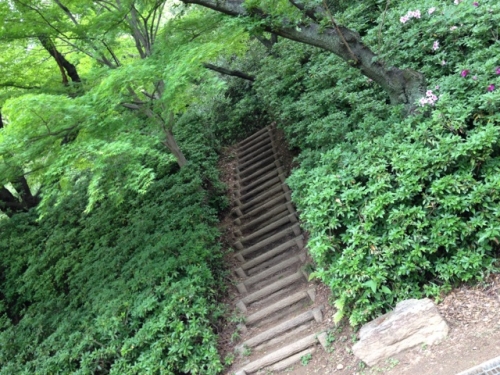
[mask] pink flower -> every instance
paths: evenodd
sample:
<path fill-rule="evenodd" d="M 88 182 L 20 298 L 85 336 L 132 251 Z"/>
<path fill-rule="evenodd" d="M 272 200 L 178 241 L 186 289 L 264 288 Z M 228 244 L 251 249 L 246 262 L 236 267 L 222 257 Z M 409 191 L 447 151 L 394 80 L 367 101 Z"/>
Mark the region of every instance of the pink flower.
<path fill-rule="evenodd" d="M 437 84 L 435 87 L 436 90 L 439 90 L 440 88 L 439 84 L 438 86 Z"/>
<path fill-rule="evenodd" d="M 478 77 L 475 75 L 472 77 L 473 80 L 477 80 Z"/>
<path fill-rule="evenodd" d="M 435 50 L 439 49 L 439 43 L 436 39 L 436 42 L 435 40 L 432 47 L 433 51 L 437 51 Z"/>
<path fill-rule="evenodd" d="M 426 97 L 422 97 L 419 101 L 419 103 L 422 107 L 428 104 L 432 106 L 434 106 L 435 102 L 438 100 L 438 96 L 434 95 L 432 91 L 433 90 L 427 90 L 426 93 Z"/>
<path fill-rule="evenodd" d="M 437 8 L 433 7 L 428 10 L 428 14 L 431 14 L 435 12 L 436 9 Z"/>
<path fill-rule="evenodd" d="M 479 3 L 478 2 L 474 2 L 473 5 L 473 6 L 478 7 L 479 5 Z"/>
<path fill-rule="evenodd" d="M 411 11 L 410 9 L 404 16 L 400 17 L 400 21 L 401 23 L 405 23 L 411 19 L 412 18 L 421 18 L 421 14 L 420 10 Z"/>
<path fill-rule="evenodd" d="M 490 84 L 487 89 L 487 91 L 491 92 L 495 90 L 495 88 L 494 84 Z"/>
<path fill-rule="evenodd" d="M 500 75 L 500 67 L 496 67 L 495 72 L 497 75 Z"/>
<path fill-rule="evenodd" d="M 462 70 L 461 75 L 461 76 L 465 78 L 469 73 L 470 72 L 467 68 L 466 70 Z"/>

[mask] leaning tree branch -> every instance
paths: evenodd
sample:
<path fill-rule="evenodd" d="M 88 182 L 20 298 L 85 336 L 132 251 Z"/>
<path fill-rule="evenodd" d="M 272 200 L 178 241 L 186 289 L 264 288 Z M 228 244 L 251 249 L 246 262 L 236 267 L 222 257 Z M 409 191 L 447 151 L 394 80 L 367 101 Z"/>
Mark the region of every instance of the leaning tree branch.
<path fill-rule="evenodd" d="M 387 94 L 393 104 L 404 104 L 408 113 L 412 113 L 416 108 L 417 101 L 425 94 L 426 86 L 424 75 L 411 69 L 400 69 L 396 67 L 389 67 L 368 47 L 362 41 L 360 35 L 356 32 L 340 25 L 336 28 L 325 28 L 317 22 L 308 22 L 299 27 L 283 18 L 280 25 L 273 24 L 264 22 L 263 30 L 294 41 L 314 46 L 333 53 L 364 75 L 380 85 Z M 251 13 L 243 6 L 244 0 L 181 0 L 187 4 L 197 4 L 234 17 L 253 17 L 261 21 L 266 21 L 268 17 L 262 10 L 252 8 Z M 356 56 L 357 64 L 352 65 L 353 57 Z"/>
<path fill-rule="evenodd" d="M 203 63 L 203 66 L 208 69 L 215 71 L 222 74 L 237 77 L 251 81 L 255 81 L 255 77 L 251 75 L 245 73 L 238 70 L 233 70 L 225 68 L 208 63 Z"/>

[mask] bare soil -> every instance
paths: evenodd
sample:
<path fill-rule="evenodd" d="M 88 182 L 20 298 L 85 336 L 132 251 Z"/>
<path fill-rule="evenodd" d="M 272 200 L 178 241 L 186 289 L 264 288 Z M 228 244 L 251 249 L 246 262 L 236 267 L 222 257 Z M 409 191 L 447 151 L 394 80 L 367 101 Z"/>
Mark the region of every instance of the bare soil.
<path fill-rule="evenodd" d="M 345 323 L 336 329 L 332 329 L 332 334 L 335 339 L 332 343 L 329 354 L 321 350 L 316 351 L 311 360 L 305 365 L 297 365 L 283 372 L 290 375 L 335 374 L 368 375 L 378 374 L 391 375 L 453 375 L 471 368 L 493 358 L 500 356 L 500 274 L 490 276 L 486 282 L 476 286 L 462 286 L 455 289 L 445 297 L 443 301 L 438 305 L 438 309 L 450 326 L 449 336 L 441 342 L 432 346 L 423 345 L 403 352 L 371 368 L 367 368 L 364 364 L 352 354 L 351 348 L 357 338 L 355 332 Z"/>

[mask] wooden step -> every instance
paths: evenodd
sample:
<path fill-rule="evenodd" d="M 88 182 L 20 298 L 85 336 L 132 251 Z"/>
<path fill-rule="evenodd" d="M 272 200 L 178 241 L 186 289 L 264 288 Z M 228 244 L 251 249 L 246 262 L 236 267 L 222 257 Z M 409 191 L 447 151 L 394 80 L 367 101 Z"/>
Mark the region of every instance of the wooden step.
<path fill-rule="evenodd" d="M 254 373 L 261 369 L 274 364 L 283 360 L 293 355 L 305 350 L 310 347 L 318 343 L 318 336 L 322 333 L 320 332 L 307 336 L 291 344 L 269 354 L 263 357 L 245 365 L 240 370 L 236 371 L 236 375 L 246 375 Z"/>
<path fill-rule="evenodd" d="M 249 143 L 250 142 L 264 133 L 266 133 L 269 131 L 269 127 L 265 126 L 267 127 L 265 127 L 261 129 L 244 139 L 238 143 L 238 146 L 242 146 Z"/>
<path fill-rule="evenodd" d="M 244 257 L 249 255 L 262 249 L 268 245 L 280 240 L 288 235 L 293 233 L 297 236 L 301 235 L 300 225 L 296 224 L 279 232 L 261 241 L 256 244 L 242 250 L 234 254 L 235 258 L 243 262 L 247 260 Z"/>
<path fill-rule="evenodd" d="M 321 323 L 323 318 L 322 315 L 323 305 L 316 308 L 308 311 L 307 311 L 296 316 L 280 324 L 274 326 L 267 330 L 256 335 L 251 338 L 246 340 L 240 345 L 235 348 L 240 354 L 244 347 L 252 348 L 272 339 L 273 339 L 286 332 L 309 321 L 315 320 L 316 322 Z"/>
<path fill-rule="evenodd" d="M 287 358 L 267 368 L 267 370 L 271 371 L 276 372 L 282 371 L 297 363 L 301 361 L 303 357 L 307 355 L 311 355 L 315 353 L 316 349 L 315 347 L 311 347 L 307 349 Z"/>
<path fill-rule="evenodd" d="M 301 270 L 297 272 L 271 284 L 240 299 L 236 304 L 241 311 L 246 312 L 247 310 L 247 305 L 251 304 L 264 298 L 276 292 L 297 282 L 302 280 L 307 281 L 306 275 Z"/>
<path fill-rule="evenodd" d="M 260 160 L 252 165 L 242 170 L 238 168 L 236 168 L 238 175 L 240 179 L 248 176 L 267 165 L 274 163 L 276 161 L 276 157 L 273 153 L 272 155 Z"/>
<path fill-rule="evenodd" d="M 243 171 L 250 166 L 264 158 L 274 155 L 274 151 L 272 147 L 271 146 L 260 149 L 259 149 L 252 153 L 252 157 L 250 157 L 244 161 L 242 160 L 239 161 L 238 168 L 239 171 Z"/>
<path fill-rule="evenodd" d="M 238 150 L 237 155 L 238 159 L 245 157 L 267 144 L 272 145 L 272 141 L 269 136 L 270 135 L 265 134 L 260 137 L 255 139 L 256 140 L 252 142 L 247 145 L 246 145 Z"/>
<path fill-rule="evenodd" d="M 315 288 L 308 288 L 310 289 L 300 291 L 293 294 L 265 308 L 261 309 L 257 312 L 248 316 L 245 321 L 245 325 L 252 325 L 259 321 L 264 319 L 270 316 L 278 311 L 282 310 L 300 301 L 306 299 L 310 299 L 313 303 L 315 300 L 316 292 Z"/>
<path fill-rule="evenodd" d="M 291 257 L 283 261 L 278 264 L 263 271 L 253 276 L 248 278 L 240 283 L 237 284 L 237 288 L 240 293 L 248 293 L 247 287 L 248 289 L 254 284 L 258 283 L 273 275 L 290 267 L 295 264 L 305 263 L 306 257 L 304 253 L 295 256 Z"/>
<path fill-rule="evenodd" d="M 304 236 L 300 235 L 272 249 L 261 255 L 242 264 L 235 270 L 236 274 L 242 277 L 247 277 L 245 271 L 255 267 L 264 263 L 295 246 L 298 246 L 299 250 L 304 248 L 303 237 Z"/>
<path fill-rule="evenodd" d="M 240 239 L 239 242 L 243 244 L 243 245 L 247 245 L 249 242 L 254 241 L 262 237 L 268 233 L 281 227 L 287 224 L 294 223 L 298 222 L 297 218 L 295 214 L 290 214 L 277 220 L 273 222 L 265 227 L 258 230 L 247 236 Z"/>
<path fill-rule="evenodd" d="M 243 213 L 240 209 L 236 208 L 233 211 L 236 215 L 240 217 L 240 220 L 244 220 L 252 218 L 256 216 L 260 213 L 279 204 L 280 202 L 283 203 L 291 202 L 291 194 L 287 192 L 262 204 L 248 212 L 243 214 Z"/>

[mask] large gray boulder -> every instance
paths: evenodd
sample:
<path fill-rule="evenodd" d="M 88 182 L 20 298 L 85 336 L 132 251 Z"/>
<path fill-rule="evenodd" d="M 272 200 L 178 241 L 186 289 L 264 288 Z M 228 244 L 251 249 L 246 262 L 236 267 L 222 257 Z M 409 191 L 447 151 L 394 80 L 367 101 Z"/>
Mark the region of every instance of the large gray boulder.
<path fill-rule="evenodd" d="M 372 366 L 381 360 L 386 359 L 406 349 L 422 344 L 432 345 L 446 337 L 449 331 L 448 325 L 440 315 L 434 303 L 429 299 L 422 299 L 420 300 L 412 299 L 398 303 L 394 310 L 368 323 L 361 328 L 359 334 L 360 339 L 352 348 L 355 355 L 368 365 Z"/>

